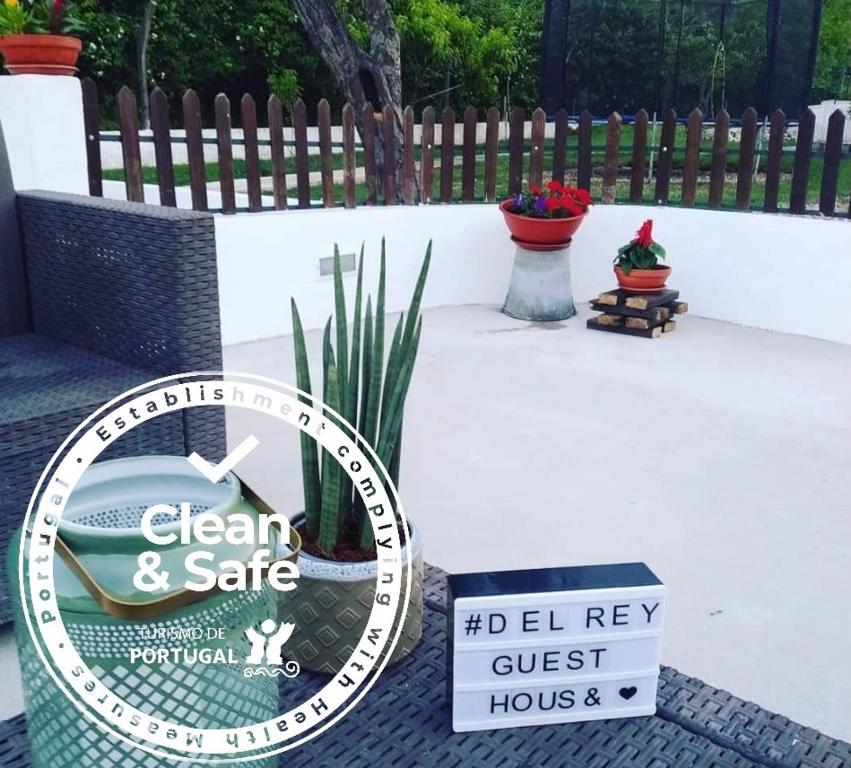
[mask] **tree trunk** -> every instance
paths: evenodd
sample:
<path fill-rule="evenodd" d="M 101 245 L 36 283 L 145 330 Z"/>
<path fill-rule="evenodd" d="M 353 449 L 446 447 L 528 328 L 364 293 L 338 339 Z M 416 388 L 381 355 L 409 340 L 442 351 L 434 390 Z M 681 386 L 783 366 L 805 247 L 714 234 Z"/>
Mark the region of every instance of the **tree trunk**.
<path fill-rule="evenodd" d="M 386 80 L 390 101 L 399 118 L 401 115 L 402 86 L 401 73 L 401 56 L 400 41 L 387 0 L 363 0 L 365 17 L 370 33 L 370 55 L 380 68 Z"/>
<path fill-rule="evenodd" d="M 140 122 L 143 129 L 150 129 L 149 95 L 147 69 L 147 56 L 152 20 L 156 5 L 156 0 L 146 0 L 142 18 L 136 31 L 136 41 L 139 89 L 140 93 Z"/>
<path fill-rule="evenodd" d="M 346 99 L 354 108 L 355 123 L 362 142 L 366 142 L 370 137 L 364 136 L 363 109 L 369 104 L 375 113 L 380 113 L 386 104 L 392 107 L 395 123 L 396 199 L 401 202 L 404 185 L 402 161 L 404 144 L 401 101 L 401 73 L 399 37 L 386 0 L 363 0 L 364 14 L 370 33 L 369 52 L 365 51 L 352 40 L 336 10 L 333 0 L 293 0 L 295 8 L 311 42 L 330 69 Z M 376 119 L 374 136 L 376 176 L 380 179 L 384 176 L 384 152 L 383 123 Z"/>

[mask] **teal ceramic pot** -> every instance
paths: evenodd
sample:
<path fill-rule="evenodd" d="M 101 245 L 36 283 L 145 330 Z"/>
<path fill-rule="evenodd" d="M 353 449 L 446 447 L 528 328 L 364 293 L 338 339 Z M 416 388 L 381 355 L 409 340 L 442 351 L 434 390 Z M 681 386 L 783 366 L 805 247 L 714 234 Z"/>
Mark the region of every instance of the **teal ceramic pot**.
<path fill-rule="evenodd" d="M 140 620 L 118 618 L 105 612 L 77 575 L 57 554 L 54 563 L 57 600 L 68 634 L 81 657 L 104 682 L 133 706 L 171 722 L 207 728 L 224 728 L 252 724 L 273 718 L 278 712 L 277 682 L 274 677 L 246 676 L 244 662 L 251 648 L 244 631 L 276 616 L 276 593 L 264 578 L 260 591 L 212 592 L 196 602 L 161 613 L 159 608 L 151 609 L 156 615 Z M 115 460 L 92 465 L 72 493 L 59 527 L 61 538 L 108 598 L 131 607 L 173 598 L 194 575 L 185 569 L 186 556 L 201 549 L 214 554 L 216 563 L 226 559 L 248 562 L 258 545 L 223 541 L 217 544 L 181 543 L 181 526 L 191 529 L 191 519 L 203 511 L 220 519 L 223 530 L 228 530 L 227 517 L 240 512 L 257 526 L 260 513 L 244 498 L 239 480 L 231 473 L 215 485 L 206 480 L 182 457 L 157 456 Z M 65 766 L 158 766 L 195 765 L 191 763 L 156 758 L 110 736 L 85 719 L 53 682 L 31 642 L 17 589 L 15 593 L 16 638 L 19 650 L 33 763 L 38 768 L 61 768 Z M 169 590 L 151 594 L 133 585 L 140 552 L 155 551 L 162 557 L 160 569 L 169 571 Z M 154 545 L 141 533 L 142 513 L 154 504 L 178 505 L 188 501 L 189 522 L 162 513 L 152 517 L 152 529 L 157 535 L 176 539 L 172 545 Z M 132 649 L 187 649 L 194 663 L 181 658 L 160 663 L 130 658 Z M 197 663 L 191 652 L 223 651 L 219 658 L 235 659 L 238 663 Z M 8 560 L 11 584 L 18 584 L 18 538 L 14 539 Z M 277 535 L 269 546 L 280 557 L 286 546 Z M 275 759 L 260 759 L 242 765 L 273 766 Z M 219 629 L 221 636 L 210 639 L 210 630 Z"/>

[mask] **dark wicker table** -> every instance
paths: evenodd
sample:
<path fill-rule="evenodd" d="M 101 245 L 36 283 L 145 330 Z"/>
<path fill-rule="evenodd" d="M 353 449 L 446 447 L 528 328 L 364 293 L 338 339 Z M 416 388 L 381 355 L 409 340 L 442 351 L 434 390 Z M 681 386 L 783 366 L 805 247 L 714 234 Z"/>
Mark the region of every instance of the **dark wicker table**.
<path fill-rule="evenodd" d="M 846 768 L 851 766 L 851 745 L 838 741 L 667 667 L 662 668 L 656 716 L 652 717 L 459 734 L 452 734 L 446 693 L 445 574 L 431 565 L 427 567 L 423 641 L 409 658 L 386 672 L 362 703 L 337 725 L 303 747 L 282 756 L 280 766 L 321 768 L 401 768 L 473 766 L 483 768 L 559 767 L 568 768 L 714 768 L 766 766 L 772 768 Z M 0 723 L 0 767 L 9 768 L 31 767 L 24 716 Z M 308 677 L 304 682 L 310 686 L 319 682 Z"/>

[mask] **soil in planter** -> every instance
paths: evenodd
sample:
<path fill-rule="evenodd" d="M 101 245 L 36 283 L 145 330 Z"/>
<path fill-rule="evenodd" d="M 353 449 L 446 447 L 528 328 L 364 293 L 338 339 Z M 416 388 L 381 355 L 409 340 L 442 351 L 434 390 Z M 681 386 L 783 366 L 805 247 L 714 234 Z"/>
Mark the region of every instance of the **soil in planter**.
<path fill-rule="evenodd" d="M 359 538 L 359 531 L 351 524 L 344 525 L 343 534 L 344 544 L 336 547 L 333 551 L 329 552 L 323 548 L 307 534 L 304 522 L 296 526 L 302 540 L 302 550 L 315 557 L 334 562 L 366 562 L 378 559 L 375 545 L 366 551 L 350 544 Z M 403 524 L 398 521 L 397 526 L 401 542 L 405 540 Z"/>

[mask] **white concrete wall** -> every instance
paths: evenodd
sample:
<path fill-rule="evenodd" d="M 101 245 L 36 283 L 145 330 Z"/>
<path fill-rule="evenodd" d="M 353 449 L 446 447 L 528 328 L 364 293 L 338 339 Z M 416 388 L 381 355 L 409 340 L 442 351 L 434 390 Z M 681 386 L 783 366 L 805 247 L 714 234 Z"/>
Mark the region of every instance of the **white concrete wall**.
<path fill-rule="evenodd" d="M 216 217 L 223 341 L 228 344 L 291 333 L 289 297 L 296 297 L 305 328 L 321 327 L 333 309 L 331 278 L 319 276 L 318 259 L 331 254 L 336 242 L 344 252 L 357 252 L 366 241 L 365 287 L 375 292 L 381 236 L 387 237 L 388 311 L 399 311 L 406 307 L 428 239 L 434 238 L 433 262 L 424 301 L 429 306 L 503 302 L 515 250 L 496 206 L 475 204 L 465 205 L 291 211 Z M 597 206 L 575 238 L 571 256 L 574 297 L 582 302 L 615 285 L 610 264 L 618 246 L 630 239 L 645 217 L 655 219 L 654 233 L 667 248 L 673 272 L 669 285 L 679 289 L 695 314 L 750 326 L 851 343 L 851 222 L 795 216 L 628 206 Z M 354 276 L 345 277 L 352 292 Z"/>
<path fill-rule="evenodd" d="M 845 120 L 843 134 L 843 144 L 851 144 L 851 101 L 845 100 L 826 100 L 817 105 L 810 105 L 809 109 L 813 111 L 815 115 L 814 140 L 817 143 L 824 143 L 827 137 L 828 125 L 829 120 L 833 113 L 838 109 L 845 115 Z"/>
<path fill-rule="evenodd" d="M 88 194 L 88 183 L 85 138 L 80 80 L 73 77 L 37 75 L 0 76 L 0 119 L 10 160 L 13 182 L 16 189 L 43 189 L 84 194 Z"/>
<path fill-rule="evenodd" d="M 126 186 L 124 181 L 103 180 L 103 196 L 110 199 L 127 200 Z M 177 186 L 175 190 L 176 203 L 178 208 L 192 210 L 191 187 Z M 160 205 L 160 197 L 159 186 L 155 184 L 143 184 L 143 193 L 146 204 Z M 207 186 L 207 204 L 210 209 L 222 208 L 221 194 L 216 184 Z M 237 208 L 247 208 L 249 204 L 247 193 L 235 192 L 235 200 Z M 261 202 L 263 206 L 274 206 L 274 197 L 270 195 L 261 195 Z M 288 205 L 297 206 L 298 202 L 297 197 L 288 197 Z"/>

